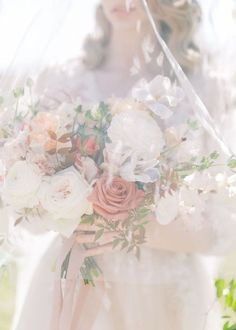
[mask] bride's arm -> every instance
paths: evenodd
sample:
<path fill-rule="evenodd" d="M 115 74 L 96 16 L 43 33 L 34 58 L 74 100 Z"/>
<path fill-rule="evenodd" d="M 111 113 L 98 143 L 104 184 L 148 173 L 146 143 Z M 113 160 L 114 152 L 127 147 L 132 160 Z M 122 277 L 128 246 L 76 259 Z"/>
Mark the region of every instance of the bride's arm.
<path fill-rule="evenodd" d="M 147 228 L 147 241 L 146 245 L 151 248 L 178 253 L 191 253 L 211 255 L 225 255 L 236 251 L 236 214 L 223 199 L 219 202 L 209 200 L 204 218 L 196 227 L 195 221 L 190 217 L 187 222 L 180 217 L 168 225 L 160 225 L 153 216 Z"/>
<path fill-rule="evenodd" d="M 178 253 L 192 253 L 209 254 L 216 242 L 216 236 L 213 229 L 207 222 L 200 228 L 196 230 L 195 228 L 187 227 L 180 218 L 177 219 L 170 224 L 165 226 L 161 225 L 153 218 L 150 222 L 147 228 L 147 241 L 146 245 L 151 248 L 173 252 Z"/>

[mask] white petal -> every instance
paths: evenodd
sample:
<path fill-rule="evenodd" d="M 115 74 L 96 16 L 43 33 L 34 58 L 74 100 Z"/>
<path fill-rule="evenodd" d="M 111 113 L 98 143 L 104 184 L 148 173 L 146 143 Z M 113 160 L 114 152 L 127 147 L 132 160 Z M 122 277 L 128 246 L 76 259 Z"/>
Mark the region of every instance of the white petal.
<path fill-rule="evenodd" d="M 171 195 L 170 194 L 165 197 L 166 198 L 162 198 L 157 202 L 156 213 L 156 217 L 158 222 L 162 225 L 167 225 L 174 221 L 178 214 L 179 210 L 179 201 L 178 196 L 177 194 Z"/>
<path fill-rule="evenodd" d="M 153 103 L 149 105 L 150 110 L 156 115 L 160 117 L 161 119 L 165 120 L 169 118 L 173 115 L 173 113 L 168 107 L 163 104 L 156 102 L 154 103 L 153 101 Z"/>

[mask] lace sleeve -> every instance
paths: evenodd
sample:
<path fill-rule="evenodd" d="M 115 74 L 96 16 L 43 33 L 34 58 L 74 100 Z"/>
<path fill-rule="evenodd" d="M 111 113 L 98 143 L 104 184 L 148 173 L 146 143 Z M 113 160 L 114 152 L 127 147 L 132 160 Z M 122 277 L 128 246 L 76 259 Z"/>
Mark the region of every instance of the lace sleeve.
<path fill-rule="evenodd" d="M 83 96 L 85 87 L 85 76 L 86 72 L 84 67 L 82 65 L 78 60 L 72 60 L 62 65 L 54 66 L 46 68 L 38 77 L 36 85 L 35 92 L 39 97 L 40 101 L 40 105 L 48 110 L 52 110 L 62 103 L 65 102 L 72 102 L 78 98 Z"/>

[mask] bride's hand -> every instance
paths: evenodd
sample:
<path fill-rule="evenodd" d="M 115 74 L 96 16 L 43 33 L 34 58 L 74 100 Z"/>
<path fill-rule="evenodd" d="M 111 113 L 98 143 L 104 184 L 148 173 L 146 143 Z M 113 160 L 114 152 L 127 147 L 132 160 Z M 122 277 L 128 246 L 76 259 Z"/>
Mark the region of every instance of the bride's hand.
<path fill-rule="evenodd" d="M 95 225 L 85 224 L 80 224 L 77 228 L 77 235 L 76 239 L 77 243 L 82 245 L 84 244 L 88 244 L 88 245 L 93 243 L 98 245 L 95 247 L 87 248 L 85 252 L 87 257 L 88 256 L 93 256 L 100 255 L 106 253 L 110 253 L 114 251 L 113 246 L 114 236 L 116 236 L 116 234 L 114 231 L 112 232 L 105 231 L 101 237 L 97 240 L 95 240 L 95 236 L 98 229 L 99 228 Z"/>

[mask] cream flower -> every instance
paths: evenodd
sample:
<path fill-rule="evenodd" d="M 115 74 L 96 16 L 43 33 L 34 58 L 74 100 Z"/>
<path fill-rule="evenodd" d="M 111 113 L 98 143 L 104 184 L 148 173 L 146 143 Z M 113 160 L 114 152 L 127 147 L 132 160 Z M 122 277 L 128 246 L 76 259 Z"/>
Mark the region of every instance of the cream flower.
<path fill-rule="evenodd" d="M 140 82 L 139 86 L 137 86 L 133 89 L 132 94 L 134 98 L 146 104 L 154 114 L 158 115 L 161 119 L 168 119 L 174 112 L 170 109 L 177 106 L 184 98 L 184 94 L 182 89 L 172 84 L 169 78 L 161 75 L 157 75 L 152 81 L 148 83 L 148 82 L 144 80 Z"/>
<path fill-rule="evenodd" d="M 68 237 L 73 233 L 80 221 L 83 215 L 92 213 L 91 204 L 88 202 L 87 197 L 90 192 L 90 188 L 88 184 L 81 175 L 75 168 L 71 167 L 55 175 L 44 180 L 40 188 L 39 197 L 42 208 L 46 211 L 45 218 L 44 216 L 45 226 L 49 229 L 58 232 Z"/>
<path fill-rule="evenodd" d="M 41 182 L 41 174 L 39 168 L 35 165 L 29 163 L 25 161 L 17 161 L 9 170 L 5 179 L 3 190 L 3 198 L 4 202 L 8 204 L 15 209 L 32 208 L 38 204 L 38 200 L 37 195 Z"/>
<path fill-rule="evenodd" d="M 113 118 L 110 126 L 108 130 L 108 136 L 111 142 L 106 145 L 105 159 L 107 158 L 109 170 L 117 172 L 127 181 L 140 181 L 145 182 L 156 181 L 159 172 L 155 168 L 158 162 L 158 157 L 159 157 L 164 145 L 164 140 L 161 130 L 155 120 L 146 112 L 132 109 L 116 114 Z"/>
<path fill-rule="evenodd" d="M 112 115 L 114 115 L 120 113 L 124 111 L 135 109 L 135 110 L 144 111 L 148 111 L 146 106 L 142 103 L 136 101 L 132 98 L 128 99 L 114 99 L 112 103 L 111 111 Z"/>

